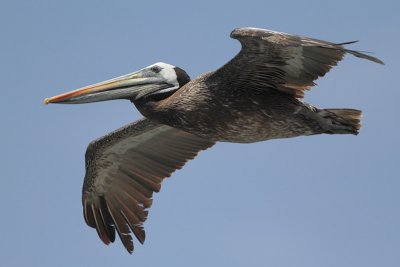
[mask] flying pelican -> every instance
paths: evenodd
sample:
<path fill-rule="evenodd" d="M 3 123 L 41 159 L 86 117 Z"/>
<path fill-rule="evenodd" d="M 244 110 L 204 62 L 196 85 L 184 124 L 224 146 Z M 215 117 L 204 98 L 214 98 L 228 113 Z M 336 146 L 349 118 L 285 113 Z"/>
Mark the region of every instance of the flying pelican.
<path fill-rule="evenodd" d="M 187 73 L 179 67 L 164 63 L 157 63 L 132 73 L 45 99 L 44 103 L 85 103 L 118 99 L 128 99 L 135 105 L 145 118 L 127 125 L 91 142 L 85 154 L 86 168 L 82 200 L 84 217 L 87 225 L 96 229 L 101 240 L 106 244 L 114 242 L 116 231 L 129 254 L 134 250 L 132 232 L 142 245 L 146 237 L 143 226 L 148 214 L 148 209 L 152 203 L 152 194 L 159 191 L 163 179 L 169 176 L 200 152 L 214 145 L 217 141 L 241 143 L 250 143 L 272 139 L 321 134 L 357 134 L 360 128 L 361 111 L 354 109 L 321 109 L 301 101 L 305 91 L 311 88 L 318 77 L 322 77 L 348 53 L 355 56 L 383 64 L 381 60 L 357 51 L 347 49 L 343 46 L 354 42 L 336 44 L 320 40 L 257 28 L 237 28 L 231 32 L 231 37 L 239 40 L 242 46 L 241 51 L 230 61 L 216 71 L 208 72 L 191 81 Z"/>

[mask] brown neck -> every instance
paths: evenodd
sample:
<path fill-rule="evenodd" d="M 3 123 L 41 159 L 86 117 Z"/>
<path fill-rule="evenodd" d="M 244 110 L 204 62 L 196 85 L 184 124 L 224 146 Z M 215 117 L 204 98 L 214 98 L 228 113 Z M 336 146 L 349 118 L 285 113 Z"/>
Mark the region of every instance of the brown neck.
<path fill-rule="evenodd" d="M 147 99 L 141 99 L 133 101 L 132 101 L 141 114 L 146 117 L 146 118 L 165 123 L 164 120 L 166 118 L 163 111 L 162 106 L 162 105 L 165 100 L 154 101 Z"/>

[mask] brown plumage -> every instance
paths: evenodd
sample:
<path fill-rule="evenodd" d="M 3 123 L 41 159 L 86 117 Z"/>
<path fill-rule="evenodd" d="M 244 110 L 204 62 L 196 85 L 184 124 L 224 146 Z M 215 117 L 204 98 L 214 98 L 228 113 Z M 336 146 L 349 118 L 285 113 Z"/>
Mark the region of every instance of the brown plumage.
<path fill-rule="evenodd" d="M 348 43 L 337 44 L 310 38 L 253 28 L 238 28 L 231 33 L 231 37 L 239 40 L 242 45 L 241 51 L 230 61 L 218 70 L 204 74 L 193 80 L 181 69 L 165 63 L 156 63 L 137 72 L 47 99 L 44 103 L 84 103 L 114 99 L 130 99 L 146 118 L 128 125 L 92 142 L 86 152 L 86 171 L 82 198 L 85 222 L 96 230 L 101 239 L 106 245 L 114 241 L 116 231 L 129 253 L 134 250 L 131 233 L 142 243 L 146 240 L 143 225 L 152 202 L 152 194 L 159 191 L 163 179 L 192 159 L 201 151 L 210 147 L 218 141 L 245 143 L 262 141 L 270 139 L 319 134 L 357 134 L 360 127 L 361 111 L 354 109 L 320 109 L 302 101 L 305 91 L 311 88 L 318 77 L 322 77 L 348 53 L 355 56 L 383 64 L 379 59 L 356 51 L 346 49 L 343 45 Z"/>
<path fill-rule="evenodd" d="M 152 194 L 160 190 L 162 180 L 172 174 L 176 169 L 180 169 L 187 161 L 195 157 L 198 152 L 212 146 L 216 142 L 203 139 L 180 130 L 145 119 L 143 119 L 117 130 L 91 143 L 88 147 L 86 154 L 86 173 L 84 182 L 82 199 L 84 210 L 84 217 L 87 224 L 96 229 L 102 241 L 107 244 L 115 240 L 115 229 L 129 252 L 133 252 L 133 243 L 130 235 L 131 231 L 142 244 L 146 238 L 142 224 L 147 219 L 148 210 L 152 203 Z"/>

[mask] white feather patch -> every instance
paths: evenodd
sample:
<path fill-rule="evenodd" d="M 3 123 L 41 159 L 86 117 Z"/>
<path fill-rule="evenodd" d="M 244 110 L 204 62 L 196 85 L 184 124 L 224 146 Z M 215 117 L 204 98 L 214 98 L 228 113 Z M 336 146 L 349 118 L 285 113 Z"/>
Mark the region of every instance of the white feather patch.
<path fill-rule="evenodd" d="M 167 83 L 175 85 L 179 85 L 177 78 L 177 76 L 175 70 L 174 71 L 175 66 L 166 63 L 160 62 L 158 62 L 148 67 L 150 68 L 153 66 L 157 66 L 161 68 L 162 69 L 159 73 L 166 81 Z"/>

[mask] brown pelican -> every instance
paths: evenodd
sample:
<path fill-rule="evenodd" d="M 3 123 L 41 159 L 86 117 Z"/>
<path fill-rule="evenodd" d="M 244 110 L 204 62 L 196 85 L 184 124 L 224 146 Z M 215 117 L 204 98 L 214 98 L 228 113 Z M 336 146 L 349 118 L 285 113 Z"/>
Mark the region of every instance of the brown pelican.
<path fill-rule="evenodd" d="M 128 99 L 135 105 L 145 118 L 114 131 L 90 143 L 85 154 L 86 166 L 82 201 L 85 221 L 91 227 L 95 228 L 102 241 L 106 244 L 115 241 L 115 230 L 130 254 L 134 249 L 131 233 L 143 244 L 145 237 L 143 224 L 147 217 L 153 192 L 158 192 L 163 179 L 192 159 L 201 151 L 213 146 L 217 141 L 247 143 L 262 141 L 270 139 L 320 134 L 357 134 L 360 127 L 361 110 L 352 109 L 320 109 L 302 101 L 305 91 L 311 88 L 317 78 L 323 76 L 348 53 L 355 56 L 383 64 L 379 59 L 357 51 L 345 49 L 344 45 L 352 42 L 337 44 L 310 38 L 255 28 L 238 28 L 231 33 L 231 37 L 240 41 L 242 45 L 241 51 L 229 62 L 217 70 L 206 73 L 191 81 L 183 69 L 164 63 L 157 63 L 136 72 L 46 99 L 44 103 L 85 103 L 115 99 Z"/>

